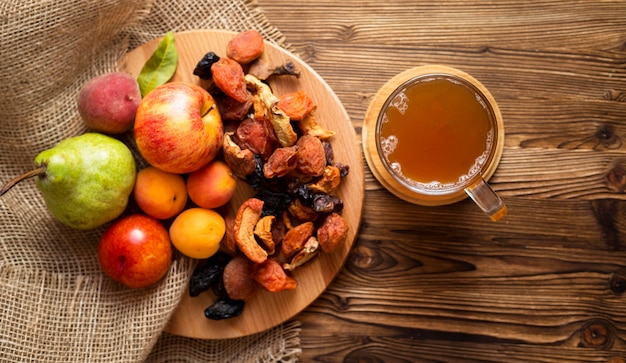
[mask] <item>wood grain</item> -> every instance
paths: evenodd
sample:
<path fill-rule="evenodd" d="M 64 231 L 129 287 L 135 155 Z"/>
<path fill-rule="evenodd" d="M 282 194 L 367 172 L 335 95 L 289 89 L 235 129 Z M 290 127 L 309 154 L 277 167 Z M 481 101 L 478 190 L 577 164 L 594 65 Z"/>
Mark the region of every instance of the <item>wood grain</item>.
<path fill-rule="evenodd" d="M 309 67 L 289 52 L 268 43 L 261 59 L 271 64 L 280 65 L 290 59 L 300 71 L 300 77 L 274 77 L 270 82 L 273 92 L 278 95 L 303 89 L 317 103 L 316 118 L 321 126 L 336 132 L 331 141 L 336 161 L 350 166 L 349 175 L 344 178 L 336 193 L 345 202 L 342 215 L 350 227 L 346 243 L 332 253 L 321 253 L 312 261 L 294 271 L 294 277 L 299 283 L 295 290 L 272 293 L 260 289 L 254 297 L 247 301 L 242 315 L 234 318 L 216 321 L 204 318 L 204 311 L 216 299 L 208 292 L 193 298 L 185 294 L 165 330 L 170 333 L 183 336 L 207 339 L 223 339 L 245 336 L 271 328 L 291 318 L 319 296 L 341 268 L 349 252 L 358 230 L 362 211 L 364 192 L 363 162 L 354 130 L 347 114 L 341 103 L 325 82 Z M 176 47 L 179 54 L 177 69 L 171 81 L 182 81 L 209 86 L 193 74 L 193 69 L 206 52 L 213 51 L 220 56 L 224 56 L 228 42 L 235 34 L 231 32 L 205 30 L 201 31 L 181 32 L 175 34 Z M 158 44 L 159 38 L 128 53 L 120 62 L 120 68 L 132 74 L 137 75 Z M 228 206 L 228 213 L 234 216 L 242 202 L 255 194 L 245 183 L 238 183 L 236 193 Z"/>
<path fill-rule="evenodd" d="M 622 1 L 440 1 L 316 1 L 258 0 L 258 7 L 285 36 L 287 44 L 327 81 L 344 104 L 358 134 L 371 99 L 385 82 L 399 72 L 423 64 L 445 64 L 470 73 L 489 89 L 500 106 L 505 126 L 505 145 L 500 164 L 490 182 L 506 202 L 510 214 L 498 223 L 491 223 L 468 199 L 449 206 L 425 207 L 403 202 L 384 189 L 366 167 L 364 216 L 360 232 L 343 270 L 320 298 L 294 318 L 302 322 L 302 362 L 626 362 L 626 241 L 626 163 L 626 20 L 626 4 Z"/>

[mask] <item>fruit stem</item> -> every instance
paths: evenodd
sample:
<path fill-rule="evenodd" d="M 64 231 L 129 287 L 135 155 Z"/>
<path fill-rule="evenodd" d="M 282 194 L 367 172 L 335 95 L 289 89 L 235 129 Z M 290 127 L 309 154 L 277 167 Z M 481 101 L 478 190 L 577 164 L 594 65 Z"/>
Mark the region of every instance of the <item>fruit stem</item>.
<path fill-rule="evenodd" d="M 4 195 L 7 192 L 14 186 L 20 182 L 26 179 L 44 174 L 46 171 L 46 167 L 47 166 L 43 165 L 39 167 L 22 175 L 15 178 L 6 183 L 0 190 L 0 196 Z"/>

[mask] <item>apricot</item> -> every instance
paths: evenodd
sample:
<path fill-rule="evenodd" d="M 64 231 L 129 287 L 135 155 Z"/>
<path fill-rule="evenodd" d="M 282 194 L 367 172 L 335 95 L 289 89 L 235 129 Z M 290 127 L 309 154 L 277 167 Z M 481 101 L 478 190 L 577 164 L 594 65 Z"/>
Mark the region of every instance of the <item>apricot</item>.
<path fill-rule="evenodd" d="M 161 220 L 171 218 L 182 212 L 185 207 L 188 197 L 184 178 L 180 175 L 166 172 L 152 166 L 148 166 L 138 172 L 133 193 L 134 198 L 140 208 L 147 214 L 153 217 Z"/>
<path fill-rule="evenodd" d="M 198 259 L 203 259 L 211 257 L 218 251 L 221 241 L 225 234 L 225 222 L 223 217 L 214 210 L 196 207 L 188 209 L 179 214 L 174 220 L 171 225 L 169 231 L 170 240 L 174 246 L 179 252 L 188 257 Z"/>
<path fill-rule="evenodd" d="M 198 170 L 189 174 L 187 180 L 186 186 L 189 197 L 194 203 L 201 207 L 211 209 L 217 208 L 227 204 L 234 194 L 237 184 L 237 180 L 229 166 L 224 162 L 220 160 L 214 160 Z"/>
<path fill-rule="evenodd" d="M 95 131 L 111 134 L 119 134 L 128 131 L 133 123 L 138 106 L 141 100 L 141 95 L 137 80 L 129 74 L 118 72 L 113 72 L 97 76 L 91 79 L 85 83 L 78 93 L 77 102 L 78 110 L 81 117 L 87 126 Z"/>

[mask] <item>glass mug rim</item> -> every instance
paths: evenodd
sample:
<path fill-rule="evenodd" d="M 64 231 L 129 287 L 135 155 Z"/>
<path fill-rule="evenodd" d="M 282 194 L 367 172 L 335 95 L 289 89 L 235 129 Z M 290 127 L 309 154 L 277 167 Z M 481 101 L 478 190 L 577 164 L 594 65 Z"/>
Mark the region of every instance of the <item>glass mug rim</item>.
<path fill-rule="evenodd" d="M 430 197 L 444 197 L 461 193 L 465 197 L 465 189 L 484 178 L 485 171 L 494 163 L 494 159 L 501 144 L 501 126 L 498 121 L 500 116 L 493 104 L 493 99 L 487 95 L 487 90 L 483 90 L 477 85 L 478 81 L 474 80 L 469 80 L 470 76 L 466 74 L 460 75 L 449 73 L 444 71 L 429 72 L 413 76 L 400 84 L 386 99 L 381 108 L 376 119 L 374 137 L 378 156 L 387 172 L 399 183 L 411 192 Z M 461 85 L 473 93 L 477 101 L 485 111 L 490 127 L 488 138 L 491 143 L 477 159 L 466 175 L 460 176 L 458 181 L 444 184 L 437 181 L 426 183 L 413 180 L 407 177 L 402 177 L 394 170 L 394 166 L 389 164 L 388 159 L 384 154 L 381 138 L 381 130 L 386 112 L 390 105 L 399 94 L 404 92 L 414 85 L 439 79 L 443 79 L 457 85 Z"/>

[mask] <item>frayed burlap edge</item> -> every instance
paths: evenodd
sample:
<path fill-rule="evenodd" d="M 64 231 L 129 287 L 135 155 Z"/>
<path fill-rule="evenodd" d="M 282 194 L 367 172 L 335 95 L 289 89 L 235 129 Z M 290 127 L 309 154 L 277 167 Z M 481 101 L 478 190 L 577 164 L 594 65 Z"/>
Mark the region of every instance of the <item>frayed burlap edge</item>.
<path fill-rule="evenodd" d="M 298 362 L 301 352 L 300 345 L 300 322 L 292 321 L 280 325 L 264 332 L 240 338 L 224 340 L 214 340 L 206 341 L 177 336 L 166 333 L 162 334 L 145 363 L 196 362 L 265 363 L 293 363 Z"/>

